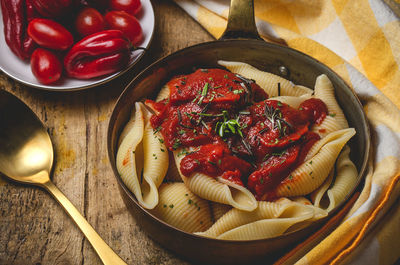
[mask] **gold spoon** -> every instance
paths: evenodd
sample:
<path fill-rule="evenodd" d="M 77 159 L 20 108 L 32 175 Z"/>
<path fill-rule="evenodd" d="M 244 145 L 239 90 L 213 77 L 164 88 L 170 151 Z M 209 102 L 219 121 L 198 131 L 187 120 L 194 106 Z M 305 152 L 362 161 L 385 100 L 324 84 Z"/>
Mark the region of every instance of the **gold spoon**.
<path fill-rule="evenodd" d="M 103 263 L 107 265 L 122 264 L 126 264 L 103 240 L 86 220 L 65 196 L 51 181 L 49 176 L 53 162 L 53 147 L 49 136 L 43 124 L 33 112 L 21 101 L 14 96 L 4 90 L 0 90 L 0 171 L 11 179 L 21 183 L 37 185 L 44 188 L 49 191 L 64 208 L 81 230 L 96 251 Z"/>

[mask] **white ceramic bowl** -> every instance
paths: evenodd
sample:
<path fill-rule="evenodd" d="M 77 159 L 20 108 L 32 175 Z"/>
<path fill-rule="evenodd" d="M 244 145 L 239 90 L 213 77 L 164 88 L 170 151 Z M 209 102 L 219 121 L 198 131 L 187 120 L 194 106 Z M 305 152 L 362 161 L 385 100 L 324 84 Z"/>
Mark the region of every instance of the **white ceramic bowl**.
<path fill-rule="evenodd" d="M 121 71 L 117 72 L 113 74 L 87 80 L 81 80 L 68 77 L 64 74 L 60 80 L 53 84 L 49 85 L 44 85 L 39 82 L 32 73 L 29 61 L 24 61 L 17 57 L 10 49 L 6 43 L 4 35 L 2 14 L 0 12 L 0 69 L 10 77 L 26 85 L 40 89 L 58 91 L 80 90 L 99 85 L 109 81 L 122 74 L 135 65 L 144 54 L 144 50 L 136 50 L 131 55 L 130 61 L 127 67 Z M 141 44 L 138 45 L 147 49 L 150 44 L 154 30 L 155 20 L 153 7 L 150 0 L 141 0 L 142 6 L 142 10 L 138 19 L 141 25 L 143 31 L 144 39 Z"/>

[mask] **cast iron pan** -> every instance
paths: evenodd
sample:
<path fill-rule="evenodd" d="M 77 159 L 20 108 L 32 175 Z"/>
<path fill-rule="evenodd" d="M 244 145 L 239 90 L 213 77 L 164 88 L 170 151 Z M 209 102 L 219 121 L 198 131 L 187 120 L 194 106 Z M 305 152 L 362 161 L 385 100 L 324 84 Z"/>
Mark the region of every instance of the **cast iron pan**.
<path fill-rule="evenodd" d="M 137 223 L 147 232 L 149 236 L 162 245 L 192 262 L 222 264 L 235 264 L 257 262 L 268 263 L 275 259 L 290 247 L 304 239 L 319 228 L 341 208 L 345 202 L 339 205 L 325 218 L 315 222 L 307 228 L 274 238 L 268 239 L 241 241 L 218 240 L 198 236 L 182 231 L 171 226 L 151 214 L 139 205 L 134 196 L 123 183 L 117 171 L 115 164 L 118 138 L 123 128 L 129 119 L 134 102 L 147 98 L 154 98 L 162 86 L 174 75 L 192 72 L 196 68 L 206 68 L 221 67 L 217 64 L 218 60 L 245 62 L 259 69 L 282 76 L 297 84 L 313 88 L 317 77 L 321 74 L 326 74 L 332 82 L 335 88 L 336 97 L 346 116 L 350 126 L 355 128 L 357 132 L 350 142 L 352 160 L 358 169 L 359 174 L 357 184 L 359 184 L 365 172 L 370 146 L 370 137 L 368 123 L 360 103 L 355 94 L 337 74 L 320 62 L 300 52 L 287 47 L 265 42 L 258 35 L 254 20 L 253 0 L 232 0 L 227 29 L 219 40 L 200 44 L 180 50 L 153 63 L 131 81 L 118 99 L 110 119 L 107 138 L 109 159 L 120 188 L 120 192 L 128 209 L 136 219 Z M 347 197 L 346 201 L 357 187 L 357 185 Z"/>

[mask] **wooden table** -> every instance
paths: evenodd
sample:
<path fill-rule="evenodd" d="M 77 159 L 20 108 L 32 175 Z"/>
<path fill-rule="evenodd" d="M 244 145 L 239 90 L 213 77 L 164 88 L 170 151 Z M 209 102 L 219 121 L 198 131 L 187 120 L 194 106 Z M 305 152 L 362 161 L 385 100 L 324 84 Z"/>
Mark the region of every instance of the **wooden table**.
<path fill-rule="evenodd" d="M 142 69 L 157 59 L 179 49 L 198 43 L 214 39 L 172 1 L 154 0 L 156 27 L 152 44 L 148 52 L 139 64 L 123 76 L 103 86 L 83 91 L 63 93 L 37 90 L 20 84 L 0 72 L 0 88 L 9 91 L 27 103 L 48 128 L 55 150 L 55 159 L 52 180 L 86 218 L 103 239 L 129 264 L 186 264 L 179 257 L 164 249 L 148 237 L 136 223 L 134 219 L 127 211 L 118 190 L 117 183 L 108 161 L 106 135 L 109 118 L 116 100 L 128 82 Z M 46 192 L 39 188 L 12 183 L 0 175 L 0 264 L 102 264 L 89 243 L 60 205 Z"/>

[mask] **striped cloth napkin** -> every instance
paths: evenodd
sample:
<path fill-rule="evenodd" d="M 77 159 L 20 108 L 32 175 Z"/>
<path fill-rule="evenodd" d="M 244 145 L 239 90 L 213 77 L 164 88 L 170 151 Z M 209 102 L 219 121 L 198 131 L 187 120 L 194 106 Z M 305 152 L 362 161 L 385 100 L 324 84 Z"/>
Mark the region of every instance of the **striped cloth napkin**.
<path fill-rule="evenodd" d="M 311 237 L 277 262 L 281 264 L 343 264 L 394 264 L 400 257 L 400 109 L 400 20 L 382 0 L 255 0 L 255 11 L 257 28 L 261 36 L 267 41 L 286 42 L 288 46 L 301 51 L 321 61 L 339 74 L 355 90 L 363 105 L 371 126 L 373 152 L 364 186 L 359 197 L 339 226 L 332 232 L 327 235 Z M 225 30 L 230 0 L 173 0 L 217 39 Z"/>

